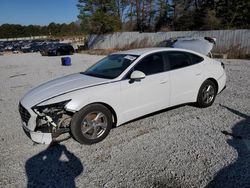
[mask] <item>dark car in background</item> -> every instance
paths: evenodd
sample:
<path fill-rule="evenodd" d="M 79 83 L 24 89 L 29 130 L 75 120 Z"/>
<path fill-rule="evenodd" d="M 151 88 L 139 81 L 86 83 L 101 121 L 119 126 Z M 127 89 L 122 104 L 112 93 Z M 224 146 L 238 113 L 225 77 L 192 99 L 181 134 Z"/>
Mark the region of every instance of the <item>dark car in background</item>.
<path fill-rule="evenodd" d="M 53 56 L 68 55 L 72 55 L 75 51 L 71 44 L 66 44 L 56 43 L 58 44 L 53 44 L 46 46 L 41 50 L 40 51 L 41 55 L 46 56 Z"/>

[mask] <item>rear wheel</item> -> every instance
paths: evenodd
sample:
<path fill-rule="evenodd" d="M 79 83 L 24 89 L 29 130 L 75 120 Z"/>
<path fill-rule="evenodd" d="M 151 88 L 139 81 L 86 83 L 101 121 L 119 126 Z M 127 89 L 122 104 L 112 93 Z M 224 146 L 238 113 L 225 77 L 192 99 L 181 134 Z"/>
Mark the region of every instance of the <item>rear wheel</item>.
<path fill-rule="evenodd" d="M 61 54 L 58 50 L 56 53 L 57 56 L 61 56 Z"/>
<path fill-rule="evenodd" d="M 210 80 L 206 80 L 201 86 L 199 90 L 198 96 L 197 99 L 197 105 L 202 108 L 208 107 L 212 105 L 215 99 L 217 92 L 216 86 L 214 82 Z"/>
<path fill-rule="evenodd" d="M 86 144 L 93 144 L 101 141 L 109 134 L 110 130 L 112 127 L 112 115 L 110 111 L 104 106 L 100 104 L 94 104 L 85 107 L 75 114 L 72 119 L 71 124 L 71 132 L 73 136 L 79 143 Z"/>

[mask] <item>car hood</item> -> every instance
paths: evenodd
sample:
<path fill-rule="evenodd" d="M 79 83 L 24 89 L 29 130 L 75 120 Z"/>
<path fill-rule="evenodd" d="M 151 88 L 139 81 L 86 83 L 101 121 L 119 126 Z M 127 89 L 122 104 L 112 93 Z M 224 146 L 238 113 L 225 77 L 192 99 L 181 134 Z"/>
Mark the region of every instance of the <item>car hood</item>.
<path fill-rule="evenodd" d="M 106 79 L 89 76 L 85 75 L 81 73 L 76 73 L 78 74 L 74 74 L 55 79 L 55 80 L 50 81 L 38 86 L 27 93 L 21 100 L 22 106 L 23 104 L 26 108 L 30 108 L 46 100 L 59 95 L 76 90 L 81 89 L 99 84 L 105 83 L 111 81 L 108 79 Z"/>

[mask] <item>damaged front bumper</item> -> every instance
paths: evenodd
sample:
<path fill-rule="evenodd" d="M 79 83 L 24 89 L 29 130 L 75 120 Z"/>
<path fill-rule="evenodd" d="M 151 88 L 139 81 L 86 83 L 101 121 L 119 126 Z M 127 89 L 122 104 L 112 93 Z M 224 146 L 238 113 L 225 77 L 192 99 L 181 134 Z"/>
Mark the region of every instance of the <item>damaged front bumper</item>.
<path fill-rule="evenodd" d="M 25 108 L 20 102 L 19 107 L 19 112 L 21 116 L 22 123 L 22 127 L 25 133 L 30 139 L 36 143 L 47 144 L 49 144 L 55 139 L 62 134 L 69 132 L 69 127 L 71 119 L 71 116 L 67 114 L 67 113 L 64 109 L 64 104 L 69 101 L 65 101 L 62 103 L 54 104 L 50 105 L 37 107 L 33 108 Z"/>
<path fill-rule="evenodd" d="M 49 144 L 53 141 L 52 137 L 52 133 L 47 133 L 37 132 L 29 130 L 25 124 L 23 124 L 23 129 L 26 135 L 33 141 L 37 143 L 44 144 Z"/>

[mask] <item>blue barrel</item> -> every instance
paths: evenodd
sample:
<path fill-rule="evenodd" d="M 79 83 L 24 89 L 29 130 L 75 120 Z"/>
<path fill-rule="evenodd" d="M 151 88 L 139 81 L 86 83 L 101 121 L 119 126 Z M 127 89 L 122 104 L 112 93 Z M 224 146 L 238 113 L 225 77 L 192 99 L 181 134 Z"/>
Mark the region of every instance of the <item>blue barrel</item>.
<path fill-rule="evenodd" d="M 71 64 L 71 58 L 69 57 L 62 57 L 61 60 L 62 65 L 65 66 L 70 66 Z"/>

